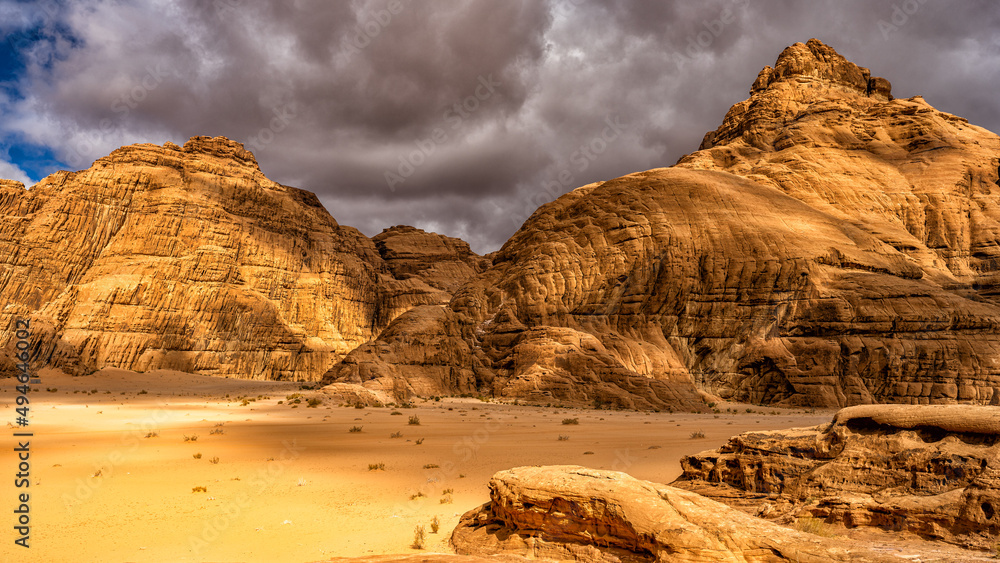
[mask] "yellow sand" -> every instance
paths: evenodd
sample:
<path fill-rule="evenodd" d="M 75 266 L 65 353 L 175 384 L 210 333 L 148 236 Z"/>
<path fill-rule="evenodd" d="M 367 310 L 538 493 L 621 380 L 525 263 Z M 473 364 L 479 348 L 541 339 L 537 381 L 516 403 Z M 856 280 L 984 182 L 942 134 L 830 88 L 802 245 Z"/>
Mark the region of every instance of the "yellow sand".
<path fill-rule="evenodd" d="M 498 470 L 521 465 L 570 463 L 626 472 L 638 478 L 666 483 L 679 476 L 681 456 L 718 447 L 734 434 L 748 430 L 814 425 L 830 420 L 831 412 L 766 414 L 699 414 L 637 413 L 530 407 L 483 403 L 473 398 L 420 402 L 413 409 L 364 408 L 339 407 L 320 391 L 299 391 L 299 384 L 237 381 L 164 371 L 141 374 L 108 369 L 86 377 L 70 377 L 54 370 L 44 370 L 31 404 L 31 549 L 14 547 L 14 522 L 16 457 L 11 427 L 0 461 L 0 510 L 6 514 L 0 560 L 25 562 L 212 561 L 308 562 L 338 556 L 410 552 L 416 525 L 427 529 L 427 551 L 448 551 L 447 538 L 462 513 L 488 500 L 487 480 Z M 15 422 L 14 380 L 6 379 L 0 397 L 5 421 Z M 302 392 L 301 404 L 291 409 L 285 396 Z M 268 396 L 242 406 L 237 397 Z M 325 399 L 317 408 L 306 407 L 310 396 Z M 431 533 L 430 522 L 437 515 L 441 532 Z M 579 425 L 562 425 L 565 418 L 578 418 Z M 704 431 L 705 439 L 691 439 L 694 431 Z M 420 425 L 408 425 L 409 416 L 418 416 Z M 386 469 L 369 471 L 369 464 L 383 464 Z M 350 426 L 362 426 L 360 433 L 349 433 Z"/>

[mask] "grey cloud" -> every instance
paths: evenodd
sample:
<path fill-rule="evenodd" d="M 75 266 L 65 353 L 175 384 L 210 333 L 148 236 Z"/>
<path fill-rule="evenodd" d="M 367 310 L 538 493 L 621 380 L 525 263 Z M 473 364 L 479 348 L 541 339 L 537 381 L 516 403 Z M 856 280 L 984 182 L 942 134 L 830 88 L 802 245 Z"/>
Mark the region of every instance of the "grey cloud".
<path fill-rule="evenodd" d="M 1000 109 L 994 101 L 1000 77 L 1000 6 L 993 3 L 902 0 L 807 3 L 787 1 L 719 0 L 704 2 L 561 0 L 472 0 L 431 2 L 401 1 L 402 10 L 387 18 L 390 1 L 326 2 L 183 1 L 168 7 L 100 0 L 68 4 L 57 16 L 75 39 L 45 44 L 19 84 L 27 99 L 1 102 L 0 134 L 20 133 L 63 156 L 80 151 L 87 163 L 125 142 L 182 142 L 194 134 L 225 135 L 253 146 L 264 172 L 277 181 L 316 191 L 336 219 L 372 235 L 393 224 L 410 224 L 465 238 L 479 251 L 495 250 L 537 206 L 579 185 L 673 162 L 697 147 L 704 133 L 717 127 L 729 106 L 743 99 L 758 71 L 792 43 L 817 37 L 891 82 L 898 96 L 922 94 L 933 104 L 994 131 L 1000 130 Z M 444 132 L 403 183 L 389 190 L 385 176 L 440 130 Z M 456 124 L 448 109 L 473 95 L 484 76 L 501 84 Z M 599 140 L 609 117 L 628 125 L 611 141 Z M 601 147 L 600 153 L 581 159 L 580 148 Z"/>

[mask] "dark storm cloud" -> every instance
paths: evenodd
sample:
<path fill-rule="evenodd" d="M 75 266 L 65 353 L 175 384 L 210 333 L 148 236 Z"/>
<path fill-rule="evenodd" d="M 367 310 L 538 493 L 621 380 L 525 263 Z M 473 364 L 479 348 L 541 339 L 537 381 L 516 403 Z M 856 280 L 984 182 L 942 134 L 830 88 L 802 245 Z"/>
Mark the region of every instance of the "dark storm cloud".
<path fill-rule="evenodd" d="M 66 164 L 79 169 L 124 143 L 183 141 L 191 135 L 224 135 L 248 144 L 270 178 L 317 192 L 337 220 L 371 235 L 401 222 L 465 238 L 480 252 L 497 248 L 536 207 L 581 184 L 668 164 L 696 149 L 704 133 L 717 127 L 729 106 L 745 98 L 758 71 L 792 43 L 817 37 L 891 82 L 896 96 L 924 95 L 930 103 L 995 131 L 1000 130 L 1000 106 L 993 101 L 1000 82 L 1000 7 L 988 2 L 903 1 L 806 3 L 787 1 L 719 0 L 703 2 L 552 0 L 472 0 L 432 2 L 373 0 L 351 2 L 214 0 L 172 3 L 103 1 L 20 3 L 0 0 L 0 33 L 34 38 L 21 49 L 15 80 L 0 88 L 0 134 L 6 142 L 49 148 Z M 0 159 L 0 174 L 25 176 L 13 161 Z"/>

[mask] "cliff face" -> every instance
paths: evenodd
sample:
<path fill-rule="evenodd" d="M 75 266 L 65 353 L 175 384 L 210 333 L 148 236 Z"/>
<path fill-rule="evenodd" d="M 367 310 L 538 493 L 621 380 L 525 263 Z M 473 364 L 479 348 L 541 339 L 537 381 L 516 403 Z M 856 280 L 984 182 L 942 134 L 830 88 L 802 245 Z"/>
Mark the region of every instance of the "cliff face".
<path fill-rule="evenodd" d="M 490 260 L 472 252 L 468 243 L 460 239 L 434 233 L 429 233 L 414 227 L 401 225 L 388 228 L 371 239 L 394 277 L 401 280 L 418 279 L 432 287 L 443 292 L 447 297 L 442 303 L 446 303 L 457 289 L 490 266 Z"/>
<path fill-rule="evenodd" d="M 906 531 L 931 540 L 941 540 L 961 546 L 991 549 L 1000 530 L 995 508 L 1000 505 L 998 457 L 1000 438 L 1000 408 L 950 405 L 853 406 L 839 411 L 830 425 L 768 432 L 749 432 L 734 437 L 722 448 L 683 458 L 683 476 L 672 484 L 785 523 L 806 514 L 850 527 L 876 527 L 895 532 Z"/>
<path fill-rule="evenodd" d="M 398 319 L 385 335 L 351 353 L 327 378 L 385 390 L 451 389 L 456 374 L 500 397 L 635 407 L 698 406 L 698 390 L 755 403 L 836 406 L 880 402 L 1000 402 L 1000 205 L 997 174 L 1000 137 L 933 108 L 920 98 L 892 99 L 890 85 L 816 40 L 786 48 L 775 65 L 762 70 L 747 100 L 733 106 L 719 129 L 706 135 L 702 148 L 674 165 L 579 188 L 538 209 L 494 257 L 492 267 L 459 290 L 445 311 L 413 310 Z"/>
<path fill-rule="evenodd" d="M 3 341 L 10 339 L 13 317 L 31 318 L 36 331 L 34 358 L 78 373 L 111 366 L 142 371 L 161 368 L 232 377 L 266 379 L 315 379 L 345 353 L 380 333 L 394 317 L 413 306 L 447 300 L 448 295 L 420 281 L 394 278 L 372 241 L 353 228 L 338 225 L 312 193 L 278 184 L 264 177 L 251 153 L 226 138 L 194 137 L 183 146 L 132 145 L 115 151 L 82 172 L 53 174 L 28 190 L 16 183 L 0 183 L 0 299 L 5 305 L 0 319 Z"/>

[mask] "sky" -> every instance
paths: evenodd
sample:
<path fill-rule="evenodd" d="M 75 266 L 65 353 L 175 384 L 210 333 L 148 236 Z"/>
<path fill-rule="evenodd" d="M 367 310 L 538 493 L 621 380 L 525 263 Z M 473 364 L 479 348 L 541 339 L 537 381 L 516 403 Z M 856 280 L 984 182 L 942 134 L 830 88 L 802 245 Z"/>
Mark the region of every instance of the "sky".
<path fill-rule="evenodd" d="M 224 136 L 247 145 L 269 179 L 315 192 L 335 219 L 371 236 L 392 225 L 407 224 L 467 240 L 481 254 L 497 249 L 538 206 L 580 185 L 674 163 L 697 148 L 705 132 L 717 128 L 729 106 L 744 99 L 758 72 L 789 45 L 816 37 L 892 84 L 895 97 L 923 95 L 929 103 L 997 133 L 1000 129 L 1000 3 L 987 1 L 902 0 L 809 2 L 757 0 L 671 1 L 655 0 L 132 0 L 0 0 L 0 176 L 30 184 L 57 170 L 80 170 L 120 146 L 141 142 L 182 144 L 194 135 Z"/>

